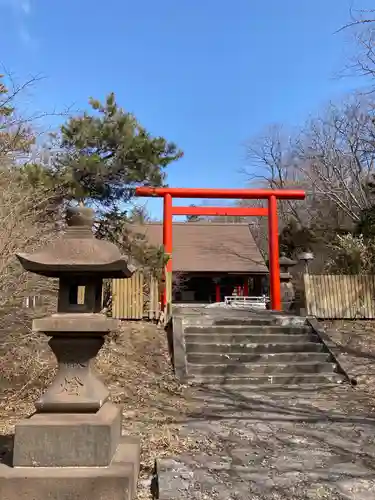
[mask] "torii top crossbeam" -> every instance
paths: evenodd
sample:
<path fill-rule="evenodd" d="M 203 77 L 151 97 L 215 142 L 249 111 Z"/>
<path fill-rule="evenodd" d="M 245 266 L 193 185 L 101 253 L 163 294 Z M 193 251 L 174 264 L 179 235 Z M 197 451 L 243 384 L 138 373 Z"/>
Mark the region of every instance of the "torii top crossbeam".
<path fill-rule="evenodd" d="M 166 288 L 167 292 L 164 298 L 164 306 L 171 302 L 172 246 L 172 221 L 173 215 L 191 215 L 228 214 L 240 216 L 257 216 L 264 215 L 268 216 L 269 240 L 269 261 L 271 306 L 272 310 L 281 310 L 280 272 L 279 257 L 277 199 L 284 199 L 303 200 L 306 193 L 302 190 L 278 189 L 225 189 L 203 188 L 176 188 L 164 187 L 160 188 L 148 187 L 138 187 L 135 191 L 136 196 L 147 197 L 162 197 L 164 201 L 163 234 L 163 241 L 165 252 L 170 258 L 166 267 Z M 172 207 L 172 197 L 180 198 L 239 199 L 265 199 L 269 203 L 267 208 L 232 207 L 225 209 L 221 207 Z"/>
<path fill-rule="evenodd" d="M 272 196 L 274 196 L 278 199 L 290 199 L 301 200 L 305 198 L 305 192 L 302 190 L 276 189 L 250 189 L 196 188 L 176 188 L 164 187 L 160 188 L 148 187 L 137 187 L 135 192 L 136 196 L 147 197 L 163 197 L 168 194 L 176 198 L 194 198 L 227 199 L 268 199 Z"/>

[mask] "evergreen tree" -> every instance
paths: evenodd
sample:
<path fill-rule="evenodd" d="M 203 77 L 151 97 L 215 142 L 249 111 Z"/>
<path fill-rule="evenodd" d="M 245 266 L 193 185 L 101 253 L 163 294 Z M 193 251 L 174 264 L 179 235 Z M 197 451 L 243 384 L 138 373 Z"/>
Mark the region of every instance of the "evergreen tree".
<path fill-rule="evenodd" d="M 91 111 L 70 119 L 62 126 L 59 134 L 53 136 L 53 148 L 58 150 L 49 165 L 26 165 L 22 170 L 32 184 L 54 185 L 56 194 L 55 206 L 73 202 L 80 202 L 95 207 L 97 215 L 96 232 L 97 237 L 110 240 L 122 247 L 123 252 L 130 254 L 143 266 L 153 270 L 160 268 L 164 263 L 163 249 L 149 246 L 144 236 L 132 233 L 130 224 L 141 221 L 143 214 L 137 209 L 128 212 L 125 207 L 129 205 L 136 186 L 142 185 L 153 186 L 161 186 L 165 184 L 167 166 L 181 157 L 182 153 L 175 144 L 161 137 L 153 137 L 140 125 L 135 116 L 118 106 L 115 96 L 112 92 L 107 97 L 104 104 L 97 100 L 90 98 Z"/>
<path fill-rule="evenodd" d="M 135 187 L 139 185 L 160 186 L 164 184 L 166 175 L 165 170 L 168 165 L 181 157 L 182 153 L 175 144 L 161 137 L 153 137 L 138 122 L 135 116 L 118 106 L 115 95 L 111 92 L 103 105 L 99 100 L 90 99 L 92 112 L 71 119 L 61 127 L 60 142 L 61 154 L 57 156 L 52 174 L 67 186 L 68 196 L 73 199 L 99 203 L 102 207 L 113 208 L 127 201 L 132 197 Z"/>

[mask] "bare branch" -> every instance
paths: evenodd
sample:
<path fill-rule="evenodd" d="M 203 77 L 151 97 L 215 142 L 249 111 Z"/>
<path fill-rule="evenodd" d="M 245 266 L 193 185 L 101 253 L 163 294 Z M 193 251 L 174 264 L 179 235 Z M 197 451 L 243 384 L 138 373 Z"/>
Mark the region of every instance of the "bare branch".
<path fill-rule="evenodd" d="M 249 143 L 248 153 L 249 163 L 248 176 L 250 183 L 259 182 L 272 188 L 297 187 L 304 189 L 308 194 L 305 202 L 279 202 L 281 226 L 291 218 L 306 227 L 319 221 L 320 225 L 324 224 L 332 230 L 336 227 L 348 227 L 358 221 L 361 211 L 372 204 L 366 185 L 374 172 L 375 146 L 373 126 L 373 105 L 371 100 L 357 96 L 340 105 L 330 105 L 320 117 L 309 121 L 299 133 L 293 136 L 284 135 L 281 127 L 272 126 L 268 133 Z"/>
<path fill-rule="evenodd" d="M 57 219 L 53 219 L 50 214 L 46 216 L 45 210 L 54 195 L 45 188 L 32 188 L 19 174 L 18 169 L 2 165 L 0 169 L 0 189 L 1 193 L 0 204 L 0 327 L 3 336 L 18 330 L 24 330 L 23 321 L 28 313 L 22 307 L 25 297 L 43 295 L 47 301 L 54 298 L 55 284 L 52 280 L 45 280 L 24 271 L 15 258 L 16 252 L 29 252 L 50 241 L 56 233 L 56 225 Z"/>
<path fill-rule="evenodd" d="M 373 84 L 373 78 L 375 75 L 375 9 L 368 10 L 358 10 L 350 12 L 351 21 L 341 28 L 336 33 L 348 30 L 353 37 L 357 48 L 356 53 L 346 67 L 349 71 L 345 72 L 346 76 L 351 75 L 360 75 L 366 78 L 370 77 L 370 81 L 371 89 L 366 93 L 371 93 L 374 91 Z"/>
<path fill-rule="evenodd" d="M 353 10 L 351 7 L 350 12 L 351 21 L 335 31 L 336 34 L 341 32 L 347 29 L 352 27 L 371 23 L 375 23 L 375 9 Z"/>

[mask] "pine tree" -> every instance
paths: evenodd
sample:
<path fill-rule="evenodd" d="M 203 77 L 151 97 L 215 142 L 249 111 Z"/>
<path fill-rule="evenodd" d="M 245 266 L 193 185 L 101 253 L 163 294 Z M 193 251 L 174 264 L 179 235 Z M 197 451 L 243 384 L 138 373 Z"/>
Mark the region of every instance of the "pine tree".
<path fill-rule="evenodd" d="M 136 185 L 162 186 L 165 181 L 165 170 L 168 165 L 181 157 L 182 153 L 175 144 L 161 137 L 153 137 L 138 122 L 135 116 L 118 106 L 115 95 L 111 92 L 103 105 L 99 100 L 90 99 L 92 113 L 72 118 L 61 128 L 60 143 L 62 154 L 58 156 L 54 166 L 60 180 L 68 185 L 68 193 L 71 198 L 93 202 L 97 202 L 106 207 L 114 207 L 129 200 L 132 196 Z"/>

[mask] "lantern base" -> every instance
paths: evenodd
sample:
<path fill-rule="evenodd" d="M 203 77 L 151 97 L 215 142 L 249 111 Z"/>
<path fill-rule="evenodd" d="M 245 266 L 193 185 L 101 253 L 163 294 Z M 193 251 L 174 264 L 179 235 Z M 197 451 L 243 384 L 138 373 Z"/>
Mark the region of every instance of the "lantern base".
<path fill-rule="evenodd" d="M 4 464 L 0 464 L 0 500 L 27 500 L 36 499 L 63 500 L 80 500 L 84 499 L 97 500 L 134 500 L 136 493 L 136 486 L 139 470 L 139 444 L 130 444 L 126 442 L 119 445 L 110 465 L 106 467 L 14 467 Z"/>
<path fill-rule="evenodd" d="M 121 432 L 121 408 L 107 401 L 97 412 L 92 414 L 82 413 L 56 413 L 48 414 L 38 413 L 16 424 L 15 431 L 13 455 L 13 467 L 75 467 L 106 466 L 110 464 L 120 442 Z"/>

